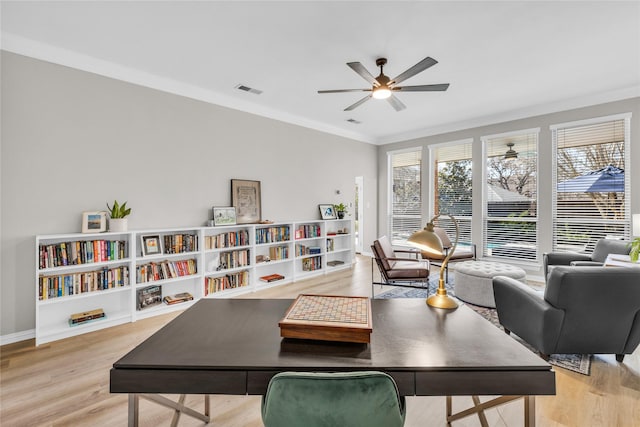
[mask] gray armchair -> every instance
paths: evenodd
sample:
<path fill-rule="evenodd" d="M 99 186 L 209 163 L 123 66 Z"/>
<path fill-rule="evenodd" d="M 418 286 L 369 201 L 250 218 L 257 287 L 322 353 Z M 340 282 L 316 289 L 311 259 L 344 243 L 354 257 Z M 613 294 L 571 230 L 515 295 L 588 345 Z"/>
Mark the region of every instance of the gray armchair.
<path fill-rule="evenodd" d="M 630 242 L 621 240 L 609 239 L 601 239 L 596 242 L 594 250 L 591 254 L 572 252 L 556 252 L 546 253 L 543 255 L 544 273 L 546 278 L 553 266 L 562 265 L 585 266 L 602 266 L 609 254 L 622 254 L 627 255 L 630 251 Z"/>
<path fill-rule="evenodd" d="M 640 342 L 640 269 L 620 267 L 582 267 L 560 266 L 551 270 L 543 295 L 517 280 L 503 276 L 493 278 L 493 289 L 499 321 L 507 333 L 513 332 L 544 355 L 557 354 L 616 354 L 616 359 L 621 363 L 625 354 L 631 354 Z"/>

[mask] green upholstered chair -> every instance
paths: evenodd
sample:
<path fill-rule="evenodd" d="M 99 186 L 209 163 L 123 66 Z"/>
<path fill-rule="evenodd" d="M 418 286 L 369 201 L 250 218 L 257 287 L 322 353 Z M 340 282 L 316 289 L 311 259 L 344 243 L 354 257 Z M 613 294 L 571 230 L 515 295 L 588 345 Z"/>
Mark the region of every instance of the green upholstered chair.
<path fill-rule="evenodd" d="M 271 380 L 262 402 L 262 417 L 265 427 L 400 427 L 404 425 L 405 415 L 405 399 L 399 395 L 395 381 L 388 375 L 382 372 L 364 371 L 358 372 L 314 373 L 296 372 L 285 372 L 275 375 Z"/>

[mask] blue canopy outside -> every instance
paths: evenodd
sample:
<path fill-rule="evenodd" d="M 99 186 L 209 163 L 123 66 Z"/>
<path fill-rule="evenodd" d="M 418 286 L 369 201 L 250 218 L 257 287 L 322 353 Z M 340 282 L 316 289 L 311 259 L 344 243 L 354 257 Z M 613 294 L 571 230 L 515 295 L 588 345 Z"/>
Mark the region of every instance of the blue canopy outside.
<path fill-rule="evenodd" d="M 624 170 L 611 165 L 596 171 L 589 172 L 583 175 L 558 183 L 557 188 L 557 192 L 573 192 L 577 193 L 592 192 L 624 192 L 625 188 Z"/>

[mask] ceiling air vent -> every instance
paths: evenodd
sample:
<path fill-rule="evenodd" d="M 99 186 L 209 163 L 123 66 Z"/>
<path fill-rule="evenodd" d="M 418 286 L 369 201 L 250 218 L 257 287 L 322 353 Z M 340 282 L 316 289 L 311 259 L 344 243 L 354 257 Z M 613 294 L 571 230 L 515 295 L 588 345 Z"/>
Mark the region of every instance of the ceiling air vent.
<path fill-rule="evenodd" d="M 346 121 L 353 124 L 360 124 L 363 122 L 354 119 L 352 118 L 348 119 Z"/>
<path fill-rule="evenodd" d="M 259 95 L 263 92 L 260 90 L 256 89 L 240 84 L 234 87 L 239 90 L 251 93 L 258 95 Z"/>

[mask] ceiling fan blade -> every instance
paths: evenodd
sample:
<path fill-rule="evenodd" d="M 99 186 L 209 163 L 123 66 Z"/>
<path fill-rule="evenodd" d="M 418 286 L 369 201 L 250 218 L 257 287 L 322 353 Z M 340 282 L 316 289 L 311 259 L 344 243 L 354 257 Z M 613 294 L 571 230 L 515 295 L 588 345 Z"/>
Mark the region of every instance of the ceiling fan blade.
<path fill-rule="evenodd" d="M 390 84 L 396 84 L 401 82 L 419 73 L 436 64 L 439 62 L 430 57 L 427 57 L 402 73 L 393 79 L 392 79 Z"/>
<path fill-rule="evenodd" d="M 335 93 L 354 92 L 369 92 L 372 90 L 370 89 L 339 89 L 334 90 L 320 90 L 316 91 L 320 94 L 325 93 Z"/>
<path fill-rule="evenodd" d="M 413 86 L 393 87 L 392 90 L 395 91 L 411 92 L 434 91 L 446 91 L 449 86 L 448 82 L 447 84 L 441 84 L 423 85 Z"/>
<path fill-rule="evenodd" d="M 375 86 L 379 86 L 379 84 L 376 80 L 374 76 L 359 62 L 350 62 L 346 64 L 353 70 L 366 80 L 366 81 Z"/>
<path fill-rule="evenodd" d="M 371 95 L 368 95 L 366 96 L 355 103 L 351 105 L 344 109 L 344 111 L 350 111 L 356 108 L 362 104 L 367 101 L 371 98 Z"/>
<path fill-rule="evenodd" d="M 404 110 L 406 107 L 399 99 L 392 94 L 387 100 L 397 112 Z"/>

